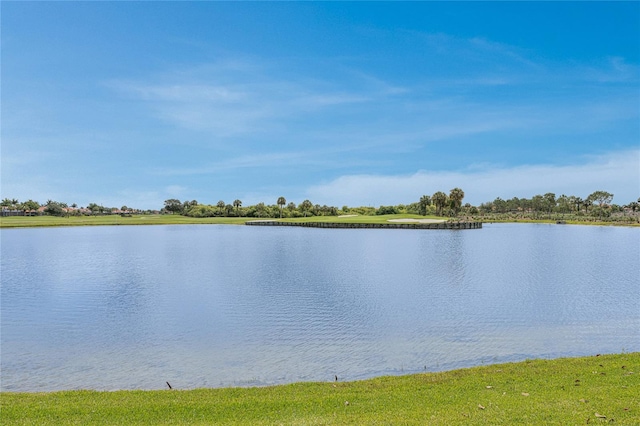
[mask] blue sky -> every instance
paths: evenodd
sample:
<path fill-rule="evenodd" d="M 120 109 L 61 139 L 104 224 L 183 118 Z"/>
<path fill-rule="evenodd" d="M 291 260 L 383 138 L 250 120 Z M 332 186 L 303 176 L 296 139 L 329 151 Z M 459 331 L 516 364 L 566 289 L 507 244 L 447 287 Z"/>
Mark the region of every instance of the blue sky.
<path fill-rule="evenodd" d="M 140 2 L 3 2 L 1 6 L 2 197 L 71 203 L 160 208 L 168 197 L 214 204 L 219 200 L 274 204 L 280 195 L 297 204 L 307 198 L 317 204 L 374 206 L 416 202 L 420 196 L 461 186 L 471 204 L 549 192 L 585 197 L 594 190 L 612 191 L 616 203 L 625 204 L 640 197 L 640 3 L 523 2 L 297 3 Z"/>

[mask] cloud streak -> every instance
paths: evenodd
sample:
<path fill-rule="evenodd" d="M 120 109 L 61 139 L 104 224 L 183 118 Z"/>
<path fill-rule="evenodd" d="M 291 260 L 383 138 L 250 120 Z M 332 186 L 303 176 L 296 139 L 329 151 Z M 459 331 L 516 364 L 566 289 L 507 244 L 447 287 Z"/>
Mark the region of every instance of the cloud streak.
<path fill-rule="evenodd" d="M 409 175 L 347 175 L 336 178 L 327 183 L 311 186 L 306 193 L 309 198 L 323 204 L 342 205 L 383 205 L 415 202 L 424 194 L 430 195 L 437 191 L 448 191 L 455 187 L 461 187 L 466 193 L 465 201 L 476 205 L 499 197 L 506 199 L 514 197 L 527 198 L 548 192 L 585 197 L 595 190 L 607 190 L 615 195 L 614 202 L 624 204 L 637 199 L 640 194 L 640 149 L 610 153 L 590 158 L 581 164 L 558 166 L 544 164 L 497 168 L 481 167 L 473 170 L 450 172 L 435 172 L 426 170 Z"/>
<path fill-rule="evenodd" d="M 482 63 L 477 69 L 445 75 L 441 72 L 426 74 L 418 81 L 389 81 L 354 67 L 336 67 L 333 74 L 303 75 L 287 69 L 287 63 L 268 63 L 258 58 L 233 60 L 165 73 L 145 81 L 112 81 L 107 84 L 122 96 L 142 101 L 159 119 L 180 129 L 209 135 L 209 145 L 229 148 L 228 140 L 248 142 L 260 137 L 265 143 L 276 139 L 281 146 L 295 144 L 294 139 L 324 133 L 322 142 L 332 144 L 334 135 L 359 133 L 365 137 L 376 138 L 380 135 L 417 135 L 427 141 L 440 140 L 516 128 L 522 131 L 567 128 L 578 130 L 586 123 L 592 125 L 638 116 L 637 108 L 629 108 L 629 104 L 638 101 L 638 94 L 623 88 L 605 92 L 581 85 L 597 80 L 632 82 L 638 68 L 613 57 L 596 70 L 577 64 L 570 69 L 565 65 L 548 64 L 543 67 L 526 59 L 525 52 L 510 46 L 480 38 L 462 39 L 441 34 L 424 36 L 426 49 L 437 53 L 442 49 L 459 60 L 475 58 Z M 550 96 L 546 86 L 551 82 L 564 85 L 558 94 Z M 494 69 L 489 58 L 496 55 L 501 66 Z M 400 138 L 391 137 L 392 143 L 398 143 Z M 487 90 L 495 91 L 495 95 L 487 96 Z"/>
<path fill-rule="evenodd" d="M 281 123 L 294 121 L 302 116 L 325 112 L 329 109 L 370 102 L 380 98 L 380 93 L 354 91 L 336 84 L 329 80 L 313 79 L 305 77 L 284 78 L 277 70 L 271 70 L 260 64 L 260 59 L 255 59 L 255 66 L 229 67 L 228 62 L 168 73 L 159 77 L 157 82 L 123 81 L 110 81 L 105 84 L 123 96 L 145 101 L 158 117 L 183 129 L 208 132 L 219 138 L 242 136 L 282 130 Z"/>

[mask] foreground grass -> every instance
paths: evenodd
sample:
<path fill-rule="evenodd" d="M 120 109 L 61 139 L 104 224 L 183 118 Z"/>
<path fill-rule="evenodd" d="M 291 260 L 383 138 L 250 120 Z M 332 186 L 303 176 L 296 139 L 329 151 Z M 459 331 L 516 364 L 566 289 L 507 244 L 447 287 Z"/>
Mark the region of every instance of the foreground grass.
<path fill-rule="evenodd" d="M 529 361 L 479 367 L 440 373 L 430 373 L 396 377 L 385 377 L 356 382 L 320 383 L 303 383 L 271 387 L 149 391 L 122 391 L 112 392 L 78 391 L 46 393 L 0 393 L 0 419 L 3 425 L 132 424 L 241 424 L 261 425 L 282 424 L 308 425 L 355 424 L 511 425 L 516 424 L 577 425 L 614 423 L 620 425 L 638 425 L 640 418 L 640 353 L 631 353 L 566 359 Z"/>

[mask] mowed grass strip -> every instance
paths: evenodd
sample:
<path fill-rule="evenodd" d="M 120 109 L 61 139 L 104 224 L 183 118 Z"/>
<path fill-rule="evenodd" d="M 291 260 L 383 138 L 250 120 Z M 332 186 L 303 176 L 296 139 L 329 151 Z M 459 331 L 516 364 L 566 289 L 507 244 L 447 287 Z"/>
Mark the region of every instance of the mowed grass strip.
<path fill-rule="evenodd" d="M 48 227 L 73 226 L 96 226 L 119 225 L 157 225 L 192 224 L 244 224 L 249 218 L 222 217 L 202 218 L 194 218 L 178 215 L 135 215 L 128 217 L 123 217 L 119 215 L 106 215 L 102 216 L 73 216 L 67 217 L 45 216 L 21 217 L 6 217 L 0 218 L 0 228 Z"/>
<path fill-rule="evenodd" d="M 143 424 L 314 425 L 352 424 L 383 425 L 393 424 L 472 425 L 572 425 L 597 424 L 638 425 L 640 420 L 640 353 L 622 354 L 548 360 L 538 360 L 487 366 L 444 372 L 380 378 L 355 382 L 301 383 L 270 387 L 148 391 L 118 391 L 114 392 L 76 391 L 45 393 L 1 393 L 0 419 L 3 425 L 88 425 Z M 172 383 L 175 389 L 180 383 Z"/>
<path fill-rule="evenodd" d="M 137 225 L 161 225 L 184 224 L 230 224 L 243 225 L 246 221 L 260 220 L 302 222 L 329 222 L 352 223 L 387 223 L 389 219 L 422 219 L 426 218 L 444 220 L 440 217 L 403 214 L 395 215 L 337 217 L 335 216 L 315 216 L 304 218 L 286 219 L 234 217 L 193 218 L 179 215 L 134 215 L 130 217 L 122 217 L 118 215 L 57 217 L 53 216 L 13 217 L 0 217 L 0 228 L 6 228 L 73 226 Z"/>
<path fill-rule="evenodd" d="M 353 216 L 349 215 L 345 216 L 318 216 L 303 218 L 294 218 L 272 219 L 275 220 L 280 220 L 284 222 L 317 222 L 340 223 L 390 223 L 389 220 L 418 219 L 434 219 L 440 221 L 445 221 L 450 218 L 445 217 L 431 216 L 423 216 L 412 214 L 391 214 L 389 215 L 379 215 L 371 216 L 361 215 Z M 405 223 L 414 223 L 409 221 Z"/>

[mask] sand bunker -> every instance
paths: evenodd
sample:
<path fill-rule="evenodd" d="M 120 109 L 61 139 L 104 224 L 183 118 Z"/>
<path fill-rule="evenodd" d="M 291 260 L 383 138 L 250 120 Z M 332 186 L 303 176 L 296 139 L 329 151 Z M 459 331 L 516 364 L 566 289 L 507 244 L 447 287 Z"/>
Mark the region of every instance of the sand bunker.
<path fill-rule="evenodd" d="M 406 219 L 389 219 L 388 222 L 409 223 L 441 223 L 446 222 L 446 220 L 432 219 L 416 219 L 408 218 Z"/>

